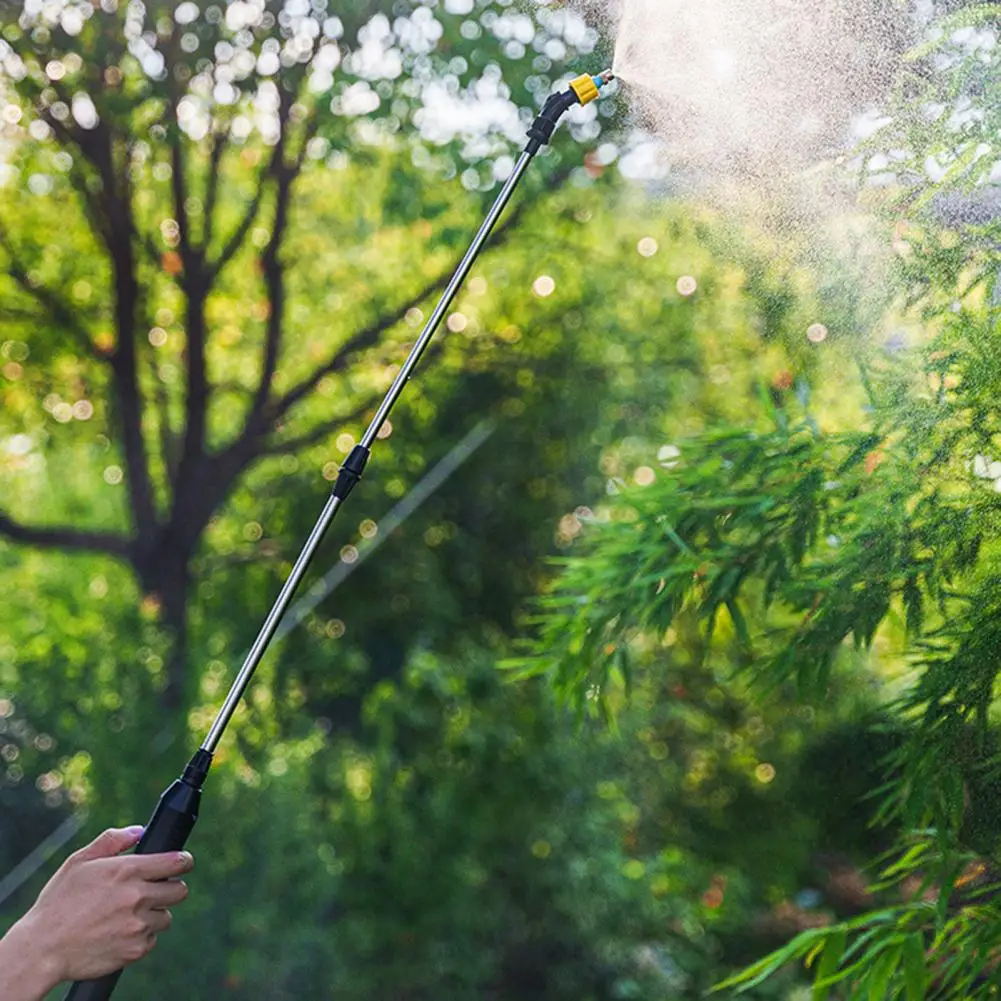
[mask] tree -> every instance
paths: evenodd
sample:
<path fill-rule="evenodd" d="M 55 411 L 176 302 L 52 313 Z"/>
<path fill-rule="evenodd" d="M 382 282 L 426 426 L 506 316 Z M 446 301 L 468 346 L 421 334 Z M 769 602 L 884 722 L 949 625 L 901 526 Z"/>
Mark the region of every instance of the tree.
<path fill-rule="evenodd" d="M 542 11 L 534 19 L 506 13 L 504 4 L 482 5 L 471 18 L 436 13 L 425 4 L 350 4 L 334 15 L 324 3 L 108 3 L 3 4 L 2 56 L 9 98 L 4 127 L 15 151 L 0 247 L 6 257 L 5 319 L 43 362 L 72 365 L 76 382 L 106 396 L 106 407 L 77 399 L 77 416 L 93 417 L 119 460 L 107 472 L 128 488 L 125 509 L 102 521 L 43 524 L 9 510 L 0 516 L 0 531 L 18 542 L 45 547 L 106 553 L 126 562 L 174 637 L 163 704 L 176 710 L 183 702 L 191 563 L 207 527 L 247 470 L 264 456 L 292 454 L 373 405 L 382 384 L 342 401 L 331 419 L 309 409 L 320 385 L 350 376 L 354 364 L 446 282 L 462 240 L 460 227 L 434 229 L 400 195 L 423 181 L 414 170 L 388 197 L 383 225 L 393 223 L 431 253 L 412 278 L 389 275 L 366 228 L 331 219 L 335 232 L 355 231 L 353 281 L 369 281 L 369 304 L 329 346 L 313 341 L 302 364 L 304 324 L 297 322 L 292 242 L 309 228 L 304 188 L 323 198 L 320 170 L 364 134 L 370 143 L 412 147 L 415 161 L 449 164 L 466 157 L 466 186 L 491 188 L 493 161 L 520 138 L 522 122 L 514 106 L 532 107 L 564 67 L 595 47 L 596 37 L 566 15 Z M 479 95 L 494 95 L 501 120 L 456 130 L 434 107 L 473 108 Z M 427 142 L 466 141 L 433 154 L 400 133 L 409 123 L 423 124 Z M 525 36 L 547 68 L 528 75 Z M 502 223 L 497 242 L 517 224 L 525 210 L 524 202 Z M 7 380 L 22 379 L 21 361 L 10 359 Z M 383 365 L 391 366 L 396 355 L 383 349 Z"/>

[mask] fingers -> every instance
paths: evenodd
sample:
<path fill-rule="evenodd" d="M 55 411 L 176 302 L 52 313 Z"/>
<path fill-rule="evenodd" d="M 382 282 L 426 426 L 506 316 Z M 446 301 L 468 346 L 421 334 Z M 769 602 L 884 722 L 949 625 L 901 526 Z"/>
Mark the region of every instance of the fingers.
<path fill-rule="evenodd" d="M 157 942 L 157 936 L 155 932 L 150 930 L 133 939 L 123 951 L 124 957 L 126 963 L 133 963 L 142 959 L 151 952 Z"/>
<path fill-rule="evenodd" d="M 152 881 L 167 879 L 184 874 L 193 868 L 194 860 L 189 852 L 167 852 L 150 855 L 134 855 L 120 860 L 130 875 L 137 875 L 141 878 Z"/>
<path fill-rule="evenodd" d="M 178 879 L 161 882 L 149 882 L 144 888 L 143 898 L 150 908 L 164 908 L 178 904 L 187 898 L 189 890 L 186 884 Z"/>
<path fill-rule="evenodd" d="M 155 943 L 155 936 L 169 929 L 172 923 L 172 916 L 170 911 L 161 909 L 151 911 L 147 917 L 146 922 L 149 933 L 153 938 Z"/>
<path fill-rule="evenodd" d="M 113 857 L 135 846 L 141 837 L 144 829 L 140 826 L 132 826 L 127 828 L 117 829 L 107 829 L 99 835 L 93 841 L 70 856 L 70 860 L 78 862 Z"/>

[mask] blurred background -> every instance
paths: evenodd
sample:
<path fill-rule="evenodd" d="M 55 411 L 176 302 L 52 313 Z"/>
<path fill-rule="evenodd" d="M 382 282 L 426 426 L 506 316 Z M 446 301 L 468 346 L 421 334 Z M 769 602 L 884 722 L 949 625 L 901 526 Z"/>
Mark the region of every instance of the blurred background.
<path fill-rule="evenodd" d="M 698 440 L 708 459 L 681 482 L 693 505 L 720 499 L 739 478 L 706 435 L 806 424 L 817 437 L 868 426 L 918 387 L 982 439 L 913 448 L 908 460 L 926 476 L 944 447 L 961 470 L 949 518 L 995 520 L 992 368 L 966 371 L 971 400 L 949 399 L 963 351 L 920 353 L 949 319 L 976 317 L 980 357 L 990 357 L 996 249 L 993 201 L 969 192 L 994 159 L 962 148 L 993 143 L 990 116 L 973 138 L 937 138 L 905 116 L 886 148 L 837 149 L 810 178 L 813 210 L 727 178 L 726 194 L 695 183 L 703 169 L 670 155 L 622 86 L 574 112 L 530 173 L 382 435 L 365 479 L 332 529 L 302 596 L 310 599 L 264 662 L 218 753 L 194 839 L 191 895 L 154 954 L 126 974 L 120 998 L 568 1001 L 690 998 L 799 933 L 868 911 L 875 899 L 863 868 L 911 824 L 901 813 L 873 828 L 874 799 L 907 725 L 886 707 L 905 689 L 922 571 L 900 572 L 827 642 L 835 669 L 811 695 L 784 675 L 762 690 L 741 639 L 810 620 L 830 589 L 815 574 L 775 621 L 725 600 L 715 642 L 698 611 L 638 625 L 629 670 L 582 678 L 577 709 L 552 685 L 545 653 L 530 645 L 567 558 L 582 552 L 594 524 L 643 520 L 630 498 L 671 479 Z M 0 916 L 12 923 L 69 850 L 106 826 L 141 822 L 200 741 L 321 507 L 338 466 L 358 439 L 517 155 L 532 117 L 556 85 L 611 64 L 615 32 L 597 10 L 503 0 L 76 2 L 0 6 L 0 400 Z M 954 61 L 933 65 L 988 93 L 995 57 L 957 22 Z M 834 561 L 858 510 L 835 532 L 822 512 L 790 547 L 788 574 L 812 547 Z M 795 967 L 753 988 L 752 997 L 809 998 Z M 894 464 L 877 436 L 854 446 L 870 479 Z M 711 592 L 729 557 L 719 553 L 686 577 Z M 915 508 L 898 492 L 869 499 L 872 518 Z M 951 576 L 981 569 L 989 526 Z M 913 421 L 927 438 L 948 423 L 926 408 Z M 747 570 L 760 599 L 782 573 Z M 884 96 L 917 107 L 933 97 L 904 88 Z M 923 535 L 923 567 L 947 558 Z M 782 484 L 807 471 L 790 452 Z M 815 482 L 837 500 L 838 470 Z M 581 584 L 574 608 L 601 600 Z M 962 759 L 971 775 L 989 747 Z M 856 112 L 880 110 L 869 93 Z"/>

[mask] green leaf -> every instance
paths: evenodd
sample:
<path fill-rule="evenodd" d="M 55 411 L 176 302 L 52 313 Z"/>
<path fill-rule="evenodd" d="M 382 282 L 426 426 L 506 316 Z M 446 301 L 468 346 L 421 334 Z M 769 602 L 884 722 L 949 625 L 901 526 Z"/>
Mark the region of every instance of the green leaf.
<path fill-rule="evenodd" d="M 889 995 L 888 990 L 889 984 L 900 962 L 902 954 L 902 945 L 898 944 L 884 952 L 877 961 L 872 973 L 866 978 L 868 989 L 868 1001 L 886 1001 Z"/>
<path fill-rule="evenodd" d="M 726 606 L 733 624 L 740 645 L 744 648 L 749 650 L 751 647 L 751 638 L 747 623 L 736 598 L 731 598 L 726 601 Z"/>
<path fill-rule="evenodd" d="M 826 935 L 826 930 L 812 929 L 801 934 L 783 948 L 777 950 L 750 966 L 711 988 L 712 993 L 736 987 L 742 992 L 753 989 L 796 957 L 806 955 L 816 940 Z"/>
<path fill-rule="evenodd" d="M 903 967 L 907 1001 L 924 1001 L 927 983 L 927 972 L 925 958 L 924 939 L 920 933 L 915 933 L 906 939 L 903 946 Z"/>
<path fill-rule="evenodd" d="M 846 932 L 842 929 L 834 932 L 825 939 L 822 955 L 817 970 L 812 996 L 814 1001 L 826 1001 L 830 994 L 831 984 L 825 982 L 834 975 L 838 968 L 843 956 L 847 939 Z"/>

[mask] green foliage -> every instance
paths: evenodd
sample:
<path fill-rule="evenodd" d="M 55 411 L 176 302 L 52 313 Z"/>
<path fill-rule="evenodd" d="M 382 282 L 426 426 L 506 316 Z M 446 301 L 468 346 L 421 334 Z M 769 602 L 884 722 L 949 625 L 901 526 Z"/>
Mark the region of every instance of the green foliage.
<path fill-rule="evenodd" d="M 984 998 L 995 996 L 994 972 L 996 964 L 997 882 L 981 878 L 986 867 L 974 858 L 940 855 L 935 838 L 916 836 L 901 857 L 884 868 L 874 890 L 904 898 L 902 903 L 869 912 L 856 919 L 801 934 L 789 944 L 717 986 L 718 991 L 737 987 L 737 994 L 750 990 L 795 958 L 814 968 L 814 997 L 827 998 L 833 990 L 846 999 L 942 999 L 959 997 Z M 958 889 L 956 894 L 942 893 L 931 881 L 929 873 L 947 871 Z"/>
<path fill-rule="evenodd" d="M 686 442 L 649 487 L 628 490 L 590 528 L 582 551 L 567 560 L 557 590 L 543 601 L 538 654 L 516 663 L 523 672 L 550 672 L 559 690 L 584 705 L 589 696 L 608 695 L 610 683 L 629 679 L 632 660 L 660 636 L 684 623 L 698 624 L 708 663 L 742 669 L 770 689 L 794 680 L 802 694 L 817 700 L 829 694 L 834 667 L 848 659 L 846 644 L 869 650 L 894 618 L 905 628 L 912 677 L 895 704 L 908 738 L 887 760 L 891 780 L 881 789 L 877 817 L 915 827 L 934 826 L 940 855 L 922 860 L 948 886 L 963 842 L 974 836 L 979 850 L 994 851 L 997 832 L 975 831 L 972 817 L 997 781 L 991 717 L 997 665 L 997 585 L 990 539 L 995 536 L 998 505 L 993 483 L 978 476 L 980 436 L 968 418 L 983 391 L 968 367 L 979 353 L 957 346 L 953 330 L 932 344 L 922 382 L 951 380 L 953 389 L 928 395 L 901 413 L 903 380 L 891 374 L 872 416 L 872 430 L 822 434 L 813 420 L 790 420 L 784 411 L 771 410 L 772 430 L 714 432 Z M 940 952 L 962 948 L 954 923 L 936 926 Z M 886 959 L 861 966 L 882 985 L 896 968 Z M 963 337 L 975 339 L 976 321 L 964 315 Z M 777 954 L 769 972 L 799 952 Z M 813 945 L 820 933 L 810 933 L 796 948 Z M 905 918 L 893 911 L 893 935 Z"/>
<path fill-rule="evenodd" d="M 651 217 L 647 204 L 604 179 L 542 198 L 522 225 L 522 238 L 495 248 L 456 307 L 467 325 L 443 338 L 414 382 L 353 501 L 356 513 L 320 561 L 333 562 L 469 427 L 471 414 L 494 413 L 501 428 L 475 459 L 269 658 L 222 749 L 192 847 L 199 861 L 193 896 L 151 963 L 130 971 L 121 989 L 151 999 L 176 994 L 176 956 L 191 956 L 190 978 L 227 993 L 276 997 L 329 990 L 351 998 L 493 995 L 502 998 L 696 997 L 739 958 L 773 939 L 744 928 L 757 907 L 787 899 L 807 879 L 813 826 L 806 810 L 793 823 L 784 804 L 811 720 L 760 716 L 697 669 L 679 663 L 674 685 L 689 694 L 664 700 L 654 684 L 635 720 L 622 719 L 623 744 L 599 732 L 583 738 L 537 685 L 523 692 L 500 684 L 489 664 L 508 652 L 517 610 L 547 576 L 539 555 L 567 546 L 581 525 L 576 511 L 605 489 L 597 464 L 624 471 L 671 413 L 692 424 L 737 417 L 750 384 L 776 357 L 756 357 L 755 305 L 736 296 L 737 271 L 713 259 L 682 209 Z M 15 862 L 70 804 L 89 808 L 89 827 L 141 819 L 186 752 L 185 731 L 199 737 L 321 504 L 333 449 L 322 439 L 267 458 L 251 469 L 214 518 L 194 559 L 187 717 L 179 728 L 161 708 L 169 653 L 161 606 L 140 591 L 124 567 L 103 557 L 2 547 L 9 642 L 2 679 L 20 717 L 59 740 L 52 762 L 28 760 L 6 787 L 40 812 L 35 827 L 18 835 Z M 28 453 L 8 453 L 4 470 L 12 507 L 40 518 L 77 518 L 61 505 L 86 501 L 87 518 L 114 526 L 124 485 L 105 478 L 110 447 L 93 421 L 62 421 L 44 402 L 63 371 L 41 337 L 15 343 L 22 374 L 6 387 L 26 408 L 4 410 L 5 437 L 30 436 Z M 307 211 L 288 239 L 313 282 L 291 277 L 295 339 L 326 317 L 322 268 L 336 275 L 344 310 L 364 320 L 366 281 L 383 279 L 341 253 L 311 220 L 349 219 L 360 201 L 394 268 L 404 269 L 411 247 L 381 205 L 394 169 L 406 174 L 406 162 L 390 150 L 341 169 L 328 193 L 318 177 L 301 185 Z M 414 328 L 406 320 L 298 409 L 304 423 L 376 386 Z M 238 342 L 213 346 L 211 358 L 236 379 L 251 351 Z M 60 781 L 58 807 L 45 807 L 29 786 L 45 767 Z M 440 210 L 460 229 L 475 222 L 475 209 L 458 201 Z M 687 300 L 674 290 L 677 275 L 698 272 L 701 295 Z M 226 309 L 248 309 L 235 276 Z M 661 248 L 652 258 L 636 253 L 639 240 L 654 237 Z M 552 295 L 534 291 L 540 274 L 553 278 Z M 778 772 L 769 784 L 754 775 L 762 763 Z M 755 825 L 755 838 L 733 825 L 737 815 Z M 434 201 L 433 187 L 421 183 L 416 196 Z M 371 797 L 351 791 L 367 775 Z M 361 417 L 337 429 L 357 436 Z"/>
<path fill-rule="evenodd" d="M 668 634 L 697 629 L 703 662 L 712 670 L 744 674 L 767 692 L 795 690 L 814 701 L 827 699 L 838 679 L 864 662 L 885 693 L 902 743 L 887 750 L 885 780 L 871 790 L 875 820 L 915 831 L 873 887 L 872 909 L 854 919 L 810 930 L 722 985 L 754 990 L 795 959 L 810 966 L 816 998 L 993 997 L 998 941 L 992 870 L 979 859 L 996 857 L 998 614 L 998 450 L 997 217 L 992 195 L 999 131 L 991 95 L 997 89 L 996 5 L 966 7 L 941 22 L 914 58 L 885 124 L 864 146 L 866 178 L 878 180 L 884 192 L 865 195 L 894 221 L 899 299 L 921 348 L 902 355 L 902 336 L 857 353 L 865 409 L 834 411 L 824 404 L 824 372 L 811 370 L 819 403 L 811 405 L 804 379 L 797 403 L 772 382 L 753 420 L 683 439 L 660 455 L 664 468 L 617 496 L 591 521 L 557 584 L 539 605 L 535 648 L 511 665 L 523 674 L 546 673 L 579 708 L 616 709 L 636 667 Z M 656 445 L 647 445 L 646 462 L 653 472 Z"/>
<path fill-rule="evenodd" d="M 883 370 L 872 431 L 843 436 L 789 415 L 790 368 L 810 370 L 803 348 L 785 343 L 818 302 L 839 309 L 854 334 L 865 312 L 842 283 L 817 290 L 759 243 L 725 256 L 719 222 L 684 206 L 657 210 L 591 156 L 616 105 L 609 99 L 576 117 L 531 174 L 396 414 L 326 560 L 365 535 L 479 414 L 498 419 L 492 442 L 265 662 L 219 756 L 196 837 L 194 892 L 162 946 L 121 988 L 153 1001 L 177 995 L 179 955 L 186 980 L 213 996 L 533 1000 L 697 997 L 736 965 L 776 944 L 777 928 L 811 926 L 845 910 L 820 892 L 821 815 L 848 856 L 874 836 L 857 828 L 856 774 L 830 784 L 810 766 L 830 726 L 862 748 L 853 710 L 868 700 L 866 675 L 833 671 L 844 636 L 879 645 L 879 618 L 905 608 L 942 688 L 917 694 L 912 709 L 947 715 L 923 767 L 935 783 L 898 782 L 900 811 L 939 812 L 957 704 L 984 715 L 985 653 L 972 629 L 960 660 L 947 617 L 982 567 L 993 494 L 956 491 L 965 449 L 990 449 L 992 365 L 976 366 L 992 333 L 957 321 L 948 355 L 928 359 L 944 390 L 915 415 L 913 450 L 893 403 L 909 386 Z M 427 3 L 338 5 L 339 28 L 319 2 L 295 17 L 237 25 L 208 5 L 72 5 L 82 20 L 45 24 L 54 10 L 1 4 L 9 81 L 0 293 L 0 472 L 3 487 L 0 669 L 2 773 L 4 865 L 15 862 L 68 810 L 88 809 L 88 827 L 140 820 L 210 717 L 317 512 L 338 460 L 360 433 L 490 199 L 528 113 L 566 72 L 592 67 L 597 39 L 559 11 L 486 1 L 464 15 Z M 616 707 L 619 738 L 587 720 L 578 730 L 539 682 L 503 685 L 491 665 L 511 654 L 518 610 L 547 583 L 543 557 L 588 539 L 601 523 L 591 562 L 570 560 L 584 608 L 558 591 L 544 667 L 558 662 L 562 690 L 598 694 L 613 675 L 630 679 L 633 703 Z M 454 133 L 431 113 L 443 94 L 463 103 L 485 90 L 510 116 Z M 599 500 L 658 467 L 649 447 L 670 428 L 701 443 L 665 453 L 657 484 L 614 501 L 607 525 Z M 779 693 L 761 706 L 727 668 L 758 657 Z M 944 384 L 968 367 L 983 417 L 975 445 L 958 398 Z M 770 385 L 758 435 L 713 430 L 745 419 L 756 385 Z M 782 682 L 794 674 L 831 704 L 803 710 Z M 371 68 L 363 49 L 379 39 L 400 58 L 399 72 Z M 786 995 L 791 978 L 757 985 L 760 998 Z M 945 506 L 963 527 L 955 538 L 933 516 Z M 838 971 L 837 932 L 819 964 Z M 697 275 L 697 294 L 677 292 L 679 276 Z M 865 467 L 878 440 L 882 466 Z M 987 839 L 991 812 L 975 818 Z"/>

